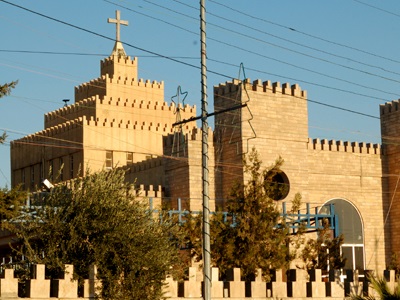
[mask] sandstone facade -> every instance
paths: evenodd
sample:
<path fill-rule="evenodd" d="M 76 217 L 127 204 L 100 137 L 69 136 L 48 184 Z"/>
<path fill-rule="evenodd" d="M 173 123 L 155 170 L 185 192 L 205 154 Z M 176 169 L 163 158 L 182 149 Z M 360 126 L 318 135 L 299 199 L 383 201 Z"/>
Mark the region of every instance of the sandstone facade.
<path fill-rule="evenodd" d="M 283 84 L 257 80 L 253 82 L 247 79 L 243 82 L 235 80 L 214 86 L 214 110 L 219 111 L 240 105 L 244 107 L 215 115 L 215 129 L 209 132 L 209 144 L 210 198 L 211 210 L 222 207 L 234 182 L 247 180 L 243 168 L 243 157 L 255 146 L 265 166 L 271 165 L 280 155 L 285 161 L 279 181 L 288 187 L 288 194 L 276 202 L 290 201 L 297 192 L 302 193 L 303 201 L 317 207 L 330 203 L 335 203 L 341 224 L 336 224 L 341 232 L 347 231 L 356 237 L 345 239 L 345 251 L 349 258 L 349 268 L 383 269 L 394 251 L 400 251 L 400 241 L 396 238 L 400 223 L 400 214 L 398 182 L 400 170 L 400 149 L 396 140 L 396 134 L 400 128 L 400 112 L 397 101 L 381 106 L 382 133 L 384 146 L 353 142 L 309 139 L 308 128 L 307 93 L 297 85 Z M 115 52 L 100 62 L 100 77 L 75 88 L 75 103 L 44 115 L 44 130 L 11 142 L 12 186 L 22 184 L 27 190 L 35 191 L 46 177 L 53 182 L 69 180 L 85 174 L 86 170 L 96 171 L 105 168 L 124 167 L 127 171 L 126 179 L 139 185 L 149 198 L 155 197 L 157 204 L 176 209 L 177 198 L 181 199 L 183 209 L 202 210 L 201 131 L 193 122 L 178 128 L 173 126 L 179 112 L 181 120 L 196 117 L 196 107 L 166 102 L 164 98 L 164 83 L 138 79 L 138 59 L 126 56 L 124 51 Z M 350 216 L 347 207 L 354 212 Z"/>

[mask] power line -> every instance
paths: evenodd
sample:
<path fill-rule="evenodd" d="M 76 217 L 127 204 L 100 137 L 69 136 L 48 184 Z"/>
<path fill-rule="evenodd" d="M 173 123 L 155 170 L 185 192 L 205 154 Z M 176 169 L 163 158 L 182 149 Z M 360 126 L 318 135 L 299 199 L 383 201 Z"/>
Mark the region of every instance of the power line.
<path fill-rule="evenodd" d="M 353 0 L 353 1 L 358 3 L 375 9 L 386 13 L 389 14 L 393 15 L 397 17 L 400 17 L 400 14 L 395 13 L 391 11 L 386 10 L 370 4 L 368 4 L 362 1 L 358 0 Z"/>
<path fill-rule="evenodd" d="M 1 1 L 6 3 L 17 7 L 28 11 L 30 12 L 41 16 L 66 25 L 71 26 L 80 30 L 86 31 L 87 32 L 107 39 L 114 40 L 101 34 L 96 33 L 92 31 L 88 30 L 72 24 L 56 19 L 42 14 L 23 7 L 16 5 L 4 0 L 0 0 Z M 127 44 L 128 45 L 132 47 L 146 52 L 151 53 L 155 56 L 164 58 L 168 59 L 172 59 L 177 62 L 185 64 L 192 67 L 199 68 L 196 66 L 192 65 L 179 61 L 175 60 L 171 57 L 170 56 L 166 56 L 150 51 L 137 47 Z M 316 101 L 315 103 L 334 108 L 338 108 L 338 107 L 331 105 L 330 105 Z M 223 75 L 221 76 L 229 77 L 229 76 L 218 73 L 218 75 Z M 364 86 L 360 86 L 362 87 L 367 88 L 369 87 Z M 227 45 L 233 46 L 234 45 L 226 44 Z M 350 110 L 344 109 L 347 111 L 352 111 Z M 107 2 L 111 2 L 109 1 L 105 0 Z M 322 75 L 323 74 L 318 73 L 318 74 Z M 336 79 L 340 80 L 338 79 L 340 78 L 335 78 Z M 246 52 L 246 49 L 242 49 L 245 50 Z"/>
<path fill-rule="evenodd" d="M 250 67 L 246 67 L 247 70 L 253 71 L 262 74 L 284 78 L 296 82 L 306 83 L 311 85 L 333 90 L 364 97 L 386 102 L 391 101 L 390 99 L 383 99 L 382 97 L 378 97 L 340 88 L 334 87 L 313 82 L 301 79 L 295 78 L 280 74 L 268 72 Z M 14 52 L 18 53 L 39 54 L 62 55 L 94 56 L 107 56 L 107 54 L 86 53 L 66 52 L 44 51 L 18 50 L 12 50 L 0 49 L 0 52 L 5 52 L 10 53 Z M 383 90 L 378 89 L 373 87 L 361 86 L 372 90 L 377 92 L 381 92 L 389 95 L 398 96 L 398 93 L 390 92 Z M 237 64 L 226 62 L 219 60 L 208 58 L 208 60 L 217 63 L 233 67 L 237 67 Z M 188 59 L 199 59 L 196 57 L 191 57 L 179 56 L 173 58 Z M 160 57 L 153 55 L 147 56 L 135 56 L 138 57 L 160 58 Z M 12 95 L 13 98 L 18 96 Z M 51 102 L 55 101 L 48 101 Z"/>
<path fill-rule="evenodd" d="M 71 27 L 94 35 L 108 40 L 115 41 L 115 39 L 84 28 L 78 26 L 43 14 L 24 7 L 16 4 L 11 3 L 5 0 L 0 0 L 0 1 L 40 16 L 48 19 Z M 285 63 L 291 66 L 312 72 L 329 78 L 334 79 L 348 83 L 355 84 L 349 81 L 315 71 L 297 66 L 293 64 L 289 64 L 280 60 L 274 59 L 256 52 L 252 51 L 226 43 L 219 41 L 220 42 L 225 45 L 232 47 L 251 53 L 270 59 L 283 63 Z M 193 68 L 200 69 L 200 66 L 193 65 L 165 55 L 139 47 L 124 42 L 125 45 L 144 52 L 182 64 Z M 319 101 L 311 100 L 310 102 L 324 106 L 365 116 L 373 118 L 377 118 L 374 116 L 362 113 L 352 110 L 328 104 Z M 228 78 L 232 77 L 221 73 L 210 70 L 207 72 L 217 75 L 222 76 Z M 358 85 L 365 88 L 370 88 L 366 86 Z M 217 41 L 219 40 L 213 39 Z"/>
<path fill-rule="evenodd" d="M 322 101 L 313 100 L 308 98 L 307 101 L 319 105 L 335 109 L 360 115 L 371 118 L 379 119 L 379 118 L 368 114 L 349 109 L 342 107 L 329 104 L 321 102 Z M 302 80 L 298 80 L 299 82 L 303 82 L 314 85 L 335 90 L 366 97 L 382 100 L 381 98 L 371 96 L 346 90 L 335 88 L 330 87 L 310 82 Z M 219 60 L 208 59 L 208 60 L 217 62 L 222 63 L 227 65 L 236 66 L 236 65 L 225 62 L 217 61 Z M 251 70 L 267 74 L 271 74 L 272 73 L 269 73 L 254 69 L 251 69 Z M 275 76 L 283 76 L 281 75 L 273 74 Z M 97 87 L 100 88 L 105 88 L 103 87 Z"/>
<path fill-rule="evenodd" d="M 307 68 L 306 68 L 284 61 L 253 51 L 234 45 L 230 43 L 224 42 L 219 39 L 213 38 L 208 35 L 208 39 L 221 44 L 255 55 L 284 64 L 288 65 L 295 68 L 306 71 L 329 78 L 364 88 L 385 93 L 394 95 L 397 97 L 399 93 L 392 92 L 388 92 L 384 90 L 380 90 L 372 87 L 356 83 L 352 81 L 346 80 Z M 307 54 L 296 51 L 293 52 L 313 58 L 345 68 L 365 74 L 371 76 L 398 83 L 400 83 L 400 81 L 398 80 L 382 76 L 369 72 L 361 70 L 344 65 L 339 64 L 323 59 L 318 58 Z M 114 2 L 107 0 L 102 0 L 111 3 L 128 10 L 142 15 L 147 17 L 167 24 L 191 33 L 196 35 L 196 33 L 175 25 L 168 22 L 143 13 L 140 13 L 134 10 L 122 5 L 116 4 Z M 165 8 L 168 10 L 187 17 L 192 19 L 192 17 L 181 13 L 169 8 Z M 230 32 L 235 32 L 248 38 L 248 36 L 237 32 L 230 29 L 215 25 L 224 29 Z M 192 8 L 195 8 L 176 0 L 173 0 L 176 2 Z M 266 42 L 256 38 L 252 38 L 259 41 L 264 43 Z M 385 70 L 382 67 L 372 66 L 383 70 Z M 153 4 L 153 2 L 146 0 L 143 1 Z M 282 47 L 274 44 L 268 43 L 275 46 Z M 396 74 L 400 74 L 395 72 L 391 72 Z M 291 51 L 291 49 L 285 48 Z M 386 70 L 384 71 L 390 72 Z M 211 60 L 210 58 L 207 59 Z"/>
<path fill-rule="evenodd" d="M 238 22 L 238 20 L 229 19 L 217 14 L 210 12 L 207 14 L 215 17 L 232 23 L 275 38 L 298 46 L 332 56 L 338 58 L 353 62 L 358 64 L 373 68 L 396 75 L 400 75 L 400 73 L 386 69 L 381 66 L 373 65 L 369 63 L 365 63 L 355 59 L 339 55 L 335 53 L 330 52 L 313 47 L 284 38 L 254 27 Z M 232 28 L 228 28 L 215 24 L 208 22 L 208 24 L 232 33 L 234 33 L 246 38 L 252 39 L 262 43 L 301 55 L 317 60 L 351 70 L 363 73 L 369 75 L 379 77 L 383 79 L 392 80 L 392 79 L 381 76 L 362 70 L 345 65 L 333 62 L 329 60 L 325 59 L 286 47 L 262 40 L 262 39 L 249 36 L 247 32 L 244 34 L 234 30 Z M 178 14 L 182 14 L 164 6 L 154 3 L 148 0 L 143 0 L 143 1 L 162 7 Z M 196 8 L 192 6 L 177 0 L 173 0 L 176 2 L 191 8 L 196 9 Z M 188 17 L 190 16 L 184 15 Z"/>
<path fill-rule="evenodd" d="M 294 68 L 309 72 L 314 74 L 323 76 L 332 79 L 364 88 L 369 89 L 376 90 L 373 88 L 360 84 L 334 76 L 330 75 L 317 71 L 307 68 L 301 67 L 295 64 L 291 63 L 275 58 L 250 50 L 240 47 L 231 44 L 226 42 L 208 37 L 208 39 L 222 44 L 226 46 L 232 47 L 257 56 L 270 60 L 283 64 L 290 66 Z M 400 81 L 399 81 L 392 79 L 387 79 L 394 82 L 400 83 Z M 385 79 L 386 78 L 381 77 L 381 78 Z"/>
<path fill-rule="evenodd" d="M 36 54 L 40 54 L 59 55 L 63 55 L 84 56 L 95 56 L 106 57 L 110 54 L 89 53 L 71 52 L 46 51 L 38 51 L 26 50 L 4 49 L 0 49 L 0 52 L 13 53 L 17 53 Z M 171 58 L 182 59 L 199 59 L 199 57 L 187 56 L 170 56 Z M 161 58 L 160 56 L 156 55 L 136 55 L 136 57 L 143 58 Z"/>
<path fill-rule="evenodd" d="M 382 101 L 390 101 L 392 100 L 387 100 L 380 98 L 382 97 L 377 97 L 352 91 L 320 84 L 314 82 L 308 81 L 301 79 L 290 77 L 283 75 L 275 73 L 268 72 L 261 70 L 249 67 L 246 67 L 246 70 L 248 70 L 256 72 L 263 74 L 285 78 L 289 80 L 292 80 L 296 82 L 300 82 L 320 87 L 333 90 L 351 94 Z M 237 67 L 237 65 L 228 62 L 224 62 L 219 60 L 208 58 L 209 61 L 211 61 L 222 64 L 234 67 Z M 388 94 L 398 96 L 398 95 L 399 94 L 377 89 L 372 90 L 377 91 Z"/>
<path fill-rule="evenodd" d="M 115 41 L 115 38 L 112 38 L 85 28 L 66 22 L 49 16 L 32 10 L 5 0 L 0 0 L 2 2 L 29 12 L 56 22 L 91 34 L 111 41 Z M 181 61 L 172 57 L 165 55 L 136 46 L 129 43 L 123 42 L 124 45 L 128 46 L 137 50 L 157 56 L 177 63 L 191 67 L 196 69 L 200 69 L 200 67 L 186 62 Z M 209 70 L 208 72 L 217 75 L 224 77 L 230 78 L 230 76 L 217 72 Z"/>
<path fill-rule="evenodd" d="M 236 9 L 231 6 L 226 5 L 218 2 L 219 1 L 213 0 L 209 0 L 209 1 L 227 9 L 234 11 L 237 13 L 244 15 L 250 18 L 258 20 L 275 26 L 286 29 L 290 31 L 298 33 L 306 36 L 332 44 L 338 46 L 356 51 L 362 53 L 375 57 L 400 64 L 400 61 L 390 58 L 386 57 L 370 52 L 351 46 L 347 45 L 337 42 L 329 40 L 325 38 L 314 35 L 298 30 L 294 28 L 283 25 L 276 22 L 270 21 L 244 12 Z"/>

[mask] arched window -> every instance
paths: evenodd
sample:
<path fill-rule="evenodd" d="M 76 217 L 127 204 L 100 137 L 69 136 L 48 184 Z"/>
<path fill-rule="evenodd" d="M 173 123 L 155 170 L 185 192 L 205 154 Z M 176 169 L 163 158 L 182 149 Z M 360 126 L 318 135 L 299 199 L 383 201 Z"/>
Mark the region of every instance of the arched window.
<path fill-rule="evenodd" d="M 334 225 L 338 229 L 335 231 L 344 236 L 344 242 L 342 246 L 342 254 L 346 259 L 346 264 L 344 269 L 360 270 L 364 270 L 365 265 L 364 260 L 364 239 L 363 226 L 360 214 L 353 204 L 346 200 L 342 199 L 332 199 L 326 203 L 321 212 L 331 213 L 329 204 L 333 204 L 334 213 L 336 216 L 337 224 Z"/>

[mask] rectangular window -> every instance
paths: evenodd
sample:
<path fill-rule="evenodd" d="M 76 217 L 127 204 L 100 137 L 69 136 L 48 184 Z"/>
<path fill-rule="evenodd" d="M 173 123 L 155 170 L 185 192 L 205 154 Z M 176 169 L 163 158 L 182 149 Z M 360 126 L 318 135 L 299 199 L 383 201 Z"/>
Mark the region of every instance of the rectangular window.
<path fill-rule="evenodd" d="M 30 169 L 30 185 L 31 189 L 33 189 L 35 184 L 35 170 L 34 166 L 31 166 Z"/>
<path fill-rule="evenodd" d="M 355 260 L 355 269 L 360 270 L 364 270 L 364 248 L 359 246 L 355 246 L 357 247 L 354 247 L 354 251 L 355 257 L 354 262 Z"/>
<path fill-rule="evenodd" d="M 59 158 L 59 180 L 62 181 L 64 180 L 63 173 L 64 166 L 63 163 L 63 158 Z"/>
<path fill-rule="evenodd" d="M 126 165 L 130 165 L 133 164 L 133 153 L 131 152 L 127 152 L 126 155 Z"/>
<path fill-rule="evenodd" d="M 346 257 L 346 262 L 344 268 L 342 269 L 349 270 L 354 270 L 353 250 L 352 247 L 346 246 L 342 246 L 342 255 L 345 259 Z"/>
<path fill-rule="evenodd" d="M 113 167 L 113 152 L 111 151 L 106 151 L 106 169 L 112 169 Z"/>
<path fill-rule="evenodd" d="M 70 155 L 69 159 L 70 165 L 70 179 L 74 178 L 74 159 L 73 155 Z"/>
<path fill-rule="evenodd" d="M 39 183 L 40 185 L 41 183 L 44 179 L 44 170 L 42 161 L 39 165 L 40 178 L 38 179 L 40 180 Z"/>
<path fill-rule="evenodd" d="M 21 183 L 22 183 L 24 188 L 25 188 L 26 180 L 25 182 L 26 178 L 25 168 L 24 168 L 22 169 L 21 170 Z"/>
<path fill-rule="evenodd" d="M 53 160 L 50 160 L 49 163 L 49 172 L 48 170 L 49 174 L 48 173 L 49 177 L 49 178 L 51 182 L 54 181 L 54 176 L 53 178 L 54 170 L 54 165 Z"/>

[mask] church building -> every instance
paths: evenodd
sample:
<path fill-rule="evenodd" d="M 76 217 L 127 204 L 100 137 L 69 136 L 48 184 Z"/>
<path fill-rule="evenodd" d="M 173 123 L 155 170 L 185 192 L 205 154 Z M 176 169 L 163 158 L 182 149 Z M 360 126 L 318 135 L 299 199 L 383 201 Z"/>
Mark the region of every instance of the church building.
<path fill-rule="evenodd" d="M 398 187 L 400 171 L 400 150 L 396 135 L 400 128 L 400 113 L 398 100 L 380 106 L 382 137 L 382 145 L 357 142 L 311 139 L 308 134 L 307 92 L 294 84 L 255 80 L 234 80 L 214 86 L 214 111 L 228 110 L 233 107 L 242 106 L 242 108 L 215 115 L 214 129 L 209 132 L 209 155 L 210 209 L 214 210 L 222 207 L 234 182 L 246 180 L 242 159 L 254 146 L 266 168 L 280 156 L 285 160 L 282 170 L 275 179 L 286 186 L 285 192 L 275 196 L 277 204 L 291 201 L 296 193 L 301 193 L 303 201 L 317 213 L 329 213 L 327 204 L 333 204 L 337 230 L 344 235 L 343 253 L 347 260 L 346 269 L 360 269 L 383 270 L 388 263 L 392 254 L 400 251 L 400 240 L 396 239 L 396 233 L 400 228 L 400 208 Z M 11 166 L 12 186 L 22 184 L 27 190 L 35 191 L 45 178 L 55 183 L 85 175 L 86 170 L 97 171 L 106 168 L 123 168 L 127 170 L 126 179 L 137 184 L 144 195 L 167 207 L 194 210 L 202 210 L 201 130 L 194 121 L 177 127 L 173 125 L 178 121 L 197 117 L 196 107 L 181 103 L 179 88 L 174 102 L 166 103 L 164 96 L 164 83 L 138 78 L 138 59 L 127 55 L 119 38 L 119 24 L 124 24 L 117 11 L 117 17 L 108 21 L 117 23 L 117 38 L 111 55 L 100 62 L 100 77 L 75 87 L 75 102 L 44 115 L 44 130 L 11 142 Z"/>

